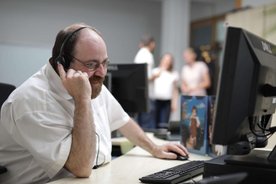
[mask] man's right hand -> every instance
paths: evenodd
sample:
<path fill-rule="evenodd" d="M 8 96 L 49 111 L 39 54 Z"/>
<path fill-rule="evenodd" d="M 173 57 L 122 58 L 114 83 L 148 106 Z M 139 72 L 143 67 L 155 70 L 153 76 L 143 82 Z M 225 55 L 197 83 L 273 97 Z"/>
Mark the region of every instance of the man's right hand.
<path fill-rule="evenodd" d="M 91 84 L 90 86 L 89 78 L 86 72 L 77 71 L 73 69 L 69 69 L 66 73 L 63 67 L 59 62 L 58 65 L 58 71 L 61 79 L 64 86 L 68 92 L 75 100 L 84 99 L 91 99 L 92 93 Z"/>
<path fill-rule="evenodd" d="M 64 166 L 69 172 L 78 177 L 89 177 L 91 174 L 93 165 L 96 155 L 96 139 L 95 128 L 91 104 L 91 95 L 92 91 L 91 87 L 87 73 L 70 69 L 66 73 L 62 65 L 58 63 L 58 70 L 61 79 L 64 86 L 68 92 L 73 98 L 75 102 L 75 106 L 73 122 L 74 124 L 72 131 L 72 141 L 69 155 Z"/>

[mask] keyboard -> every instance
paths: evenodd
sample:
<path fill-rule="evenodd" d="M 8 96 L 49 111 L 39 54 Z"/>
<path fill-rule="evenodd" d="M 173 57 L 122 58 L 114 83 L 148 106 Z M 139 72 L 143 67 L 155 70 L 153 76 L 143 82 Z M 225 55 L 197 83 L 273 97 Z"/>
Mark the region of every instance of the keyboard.
<path fill-rule="evenodd" d="M 204 165 L 204 161 L 200 160 L 198 161 L 190 161 L 180 165 L 170 168 L 164 170 L 139 178 L 140 181 L 144 183 L 161 184 L 174 184 L 188 180 L 194 177 L 203 173 Z"/>

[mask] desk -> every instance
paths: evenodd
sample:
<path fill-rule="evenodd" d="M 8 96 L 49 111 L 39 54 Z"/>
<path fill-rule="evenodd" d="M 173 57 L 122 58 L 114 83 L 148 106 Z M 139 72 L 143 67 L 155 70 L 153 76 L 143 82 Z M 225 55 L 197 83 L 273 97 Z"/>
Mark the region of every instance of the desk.
<path fill-rule="evenodd" d="M 129 140 L 124 137 L 119 137 L 115 138 L 112 138 L 112 152 L 114 148 L 117 147 L 120 149 L 120 153 L 123 154 L 125 154 L 133 148 L 134 146 Z"/>
<path fill-rule="evenodd" d="M 188 161 L 169 160 L 165 160 L 152 157 L 150 154 L 139 147 L 135 147 L 125 154 L 113 160 L 109 163 L 97 169 L 92 171 L 92 175 L 88 178 L 64 178 L 50 183 L 53 184 L 73 184 L 77 183 L 88 184 L 125 184 L 123 183 L 132 184 L 137 184 L 141 183 L 139 180 L 140 177 L 165 169 L 187 162 Z M 190 157 L 191 160 L 206 160 L 211 158 L 203 156 L 191 154 Z M 168 141 L 161 140 L 153 137 L 153 135 L 148 135 L 155 143 L 160 144 L 166 143 Z"/>

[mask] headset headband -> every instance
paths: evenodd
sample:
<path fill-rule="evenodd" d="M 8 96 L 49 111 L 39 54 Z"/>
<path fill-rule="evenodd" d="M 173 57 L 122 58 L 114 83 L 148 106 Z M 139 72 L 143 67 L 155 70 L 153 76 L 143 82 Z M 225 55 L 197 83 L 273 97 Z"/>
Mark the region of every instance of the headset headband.
<path fill-rule="evenodd" d="M 77 29 L 67 36 L 62 43 L 61 48 L 60 46 L 60 51 L 58 56 L 59 57 L 57 58 L 62 57 L 63 51 L 66 44 L 71 37 L 76 33 L 81 30 L 85 28 L 89 28 L 87 27 L 81 27 Z"/>

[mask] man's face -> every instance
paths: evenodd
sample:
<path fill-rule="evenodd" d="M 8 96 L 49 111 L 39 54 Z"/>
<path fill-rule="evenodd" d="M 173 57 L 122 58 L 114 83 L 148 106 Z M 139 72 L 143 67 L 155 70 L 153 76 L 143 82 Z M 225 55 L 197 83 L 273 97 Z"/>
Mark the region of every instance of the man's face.
<path fill-rule="evenodd" d="M 76 44 L 73 56 L 74 57 L 69 67 L 75 70 L 79 70 L 88 74 L 92 90 L 91 99 L 92 99 L 96 98 L 99 94 L 101 90 L 104 79 L 107 72 L 106 63 L 107 65 L 108 59 L 106 45 L 102 37 L 93 31 L 89 29 L 84 29 L 84 30 L 80 32 L 80 36 Z M 98 67 L 91 69 L 88 66 L 96 63 L 98 63 Z"/>
<path fill-rule="evenodd" d="M 186 52 L 185 50 L 183 54 L 184 62 L 185 60 L 186 64 L 190 64 L 195 62 L 196 57 L 195 53 L 191 52 L 193 51 L 188 50 Z"/>
<path fill-rule="evenodd" d="M 163 69 L 167 70 L 171 67 L 172 63 L 172 60 L 171 55 L 167 54 L 163 56 L 161 60 L 161 68 L 165 68 Z"/>
<path fill-rule="evenodd" d="M 150 50 L 153 54 L 156 46 L 155 41 L 152 41 L 149 45 Z"/>

